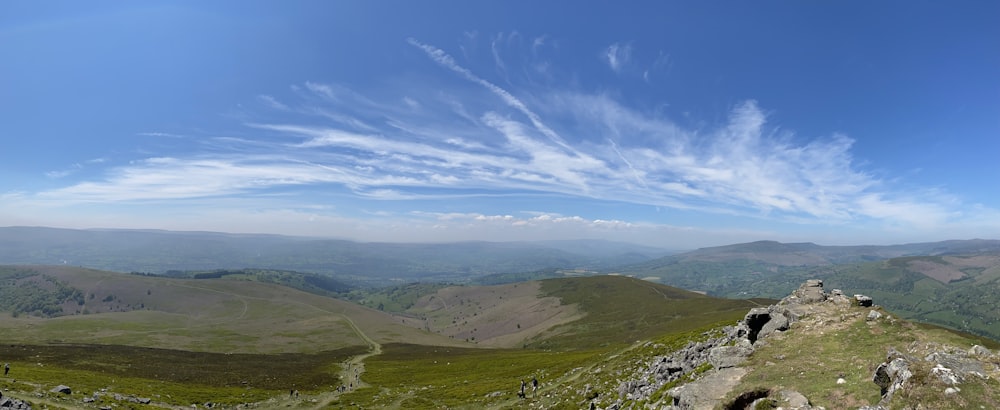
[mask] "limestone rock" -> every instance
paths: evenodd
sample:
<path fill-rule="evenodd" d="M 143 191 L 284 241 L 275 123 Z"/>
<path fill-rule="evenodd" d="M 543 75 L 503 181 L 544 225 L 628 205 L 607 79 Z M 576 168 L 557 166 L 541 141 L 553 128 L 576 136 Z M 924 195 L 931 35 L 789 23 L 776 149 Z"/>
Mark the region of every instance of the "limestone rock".
<path fill-rule="evenodd" d="M 865 321 L 875 321 L 881 318 L 882 318 L 882 314 L 876 310 L 871 310 L 866 317 Z"/>

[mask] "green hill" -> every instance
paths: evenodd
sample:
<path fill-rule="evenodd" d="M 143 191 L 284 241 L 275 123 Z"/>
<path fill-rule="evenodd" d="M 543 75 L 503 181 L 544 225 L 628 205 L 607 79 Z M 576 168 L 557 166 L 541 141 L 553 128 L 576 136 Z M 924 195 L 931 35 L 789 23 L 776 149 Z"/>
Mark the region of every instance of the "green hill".
<path fill-rule="evenodd" d="M 558 298 L 565 304 L 578 306 L 583 314 L 581 319 L 557 326 L 532 341 L 531 345 L 543 348 L 587 348 L 605 345 L 626 344 L 673 332 L 684 332 L 722 321 L 734 321 L 746 313 L 750 308 L 766 304 L 766 300 L 757 301 L 751 300 L 720 299 L 668 286 L 633 278 L 613 275 L 543 280 L 541 290 L 544 295 Z"/>

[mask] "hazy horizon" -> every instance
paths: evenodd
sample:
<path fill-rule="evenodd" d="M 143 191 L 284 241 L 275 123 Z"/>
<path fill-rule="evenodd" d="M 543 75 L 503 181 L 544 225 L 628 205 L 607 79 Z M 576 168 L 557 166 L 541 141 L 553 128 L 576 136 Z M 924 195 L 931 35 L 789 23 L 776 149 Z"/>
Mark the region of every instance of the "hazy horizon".
<path fill-rule="evenodd" d="M 990 237 L 1000 230 L 1000 193 L 991 179 L 1000 174 L 995 157 L 1000 150 L 1000 28 L 992 17 L 1000 14 L 1000 3 L 945 3 L 651 2 L 620 4 L 415 2 L 57 2 L 0 2 L 0 71 L 0 135 L 4 148 L 0 155 L 0 226 L 207 231 L 339 238 L 367 242 L 426 242 L 606 239 L 676 250 L 766 240 L 844 245 L 879 245 Z"/>

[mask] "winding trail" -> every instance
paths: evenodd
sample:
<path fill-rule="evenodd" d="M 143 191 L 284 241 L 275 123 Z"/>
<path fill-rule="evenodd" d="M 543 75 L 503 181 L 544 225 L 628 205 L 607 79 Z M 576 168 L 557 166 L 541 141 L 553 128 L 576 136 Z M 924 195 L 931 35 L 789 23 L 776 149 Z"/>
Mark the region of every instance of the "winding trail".
<path fill-rule="evenodd" d="M 365 371 L 364 361 L 368 358 L 382 353 L 382 346 L 363 332 L 350 317 L 343 313 L 338 314 L 346 320 L 349 325 L 358 337 L 365 341 L 371 349 L 368 352 L 358 355 L 352 357 L 344 363 L 341 370 L 338 375 L 344 386 L 351 386 L 344 392 L 361 388 L 370 387 L 370 385 L 364 382 L 361 377 Z M 342 392 L 336 389 L 335 391 L 319 395 L 315 397 L 316 405 L 311 407 L 313 409 L 321 409 L 330 405 Z"/>

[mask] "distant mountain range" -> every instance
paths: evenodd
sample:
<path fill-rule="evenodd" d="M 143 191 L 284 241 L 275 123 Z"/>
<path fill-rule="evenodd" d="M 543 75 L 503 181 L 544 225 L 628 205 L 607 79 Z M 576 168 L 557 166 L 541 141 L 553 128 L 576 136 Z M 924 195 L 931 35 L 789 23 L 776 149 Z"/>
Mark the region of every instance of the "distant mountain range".
<path fill-rule="evenodd" d="M 211 274 L 216 271 L 246 269 L 307 272 L 336 278 L 338 289 L 422 282 L 481 284 L 500 284 L 542 279 L 614 273 L 725 298 L 781 298 L 808 278 L 822 278 L 829 286 L 850 293 L 871 293 L 887 307 L 905 317 L 947 326 L 1000 340 L 1000 302 L 993 296 L 1000 293 L 1000 240 L 973 239 L 883 246 L 823 246 L 812 243 L 786 243 L 763 241 L 699 249 L 683 253 L 626 243 L 594 240 L 527 242 L 392 243 L 362 243 L 343 240 L 262 235 L 142 230 L 78 230 L 29 227 L 0 227 L 0 264 L 39 264 L 76 266 L 115 271 L 178 275 Z M 304 281 L 300 288 L 309 290 L 313 285 Z"/>
<path fill-rule="evenodd" d="M 290 270 L 328 274 L 345 280 L 375 284 L 403 281 L 463 281 L 489 274 L 513 272 L 529 272 L 547 268 L 573 268 L 600 269 L 636 263 L 664 256 L 670 253 L 662 249 L 625 243 L 595 240 L 520 242 L 400 243 L 363 243 L 344 240 L 264 235 L 146 230 L 81 230 L 33 227 L 2 227 L 0 231 L 0 264 L 37 264 L 78 266 L 122 272 L 147 272 L 160 274 L 175 271 L 252 268 Z"/>

